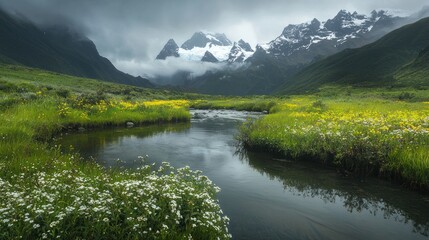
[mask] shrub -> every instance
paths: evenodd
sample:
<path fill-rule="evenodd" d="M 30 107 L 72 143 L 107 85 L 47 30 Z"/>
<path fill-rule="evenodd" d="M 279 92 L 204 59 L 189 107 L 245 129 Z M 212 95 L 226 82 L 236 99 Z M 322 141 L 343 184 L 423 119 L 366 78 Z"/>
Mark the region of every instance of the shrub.
<path fill-rule="evenodd" d="M 69 239 L 225 239 L 230 239 L 227 228 L 229 219 L 223 216 L 215 194 L 220 190 L 210 180 L 198 171 L 192 171 L 188 168 L 174 169 L 165 163 L 158 169 L 152 170 L 151 164 L 134 171 L 103 173 L 102 168 L 98 174 L 85 173 L 71 169 L 53 172 L 39 172 L 32 174 L 22 173 L 13 177 L 14 181 L 9 181 L 0 177 L 0 187 L 1 191 L 0 200 L 0 239 L 13 239 L 17 238 L 32 239 L 54 238 Z"/>
<path fill-rule="evenodd" d="M 399 100 L 404 101 L 413 99 L 415 96 L 415 94 L 414 93 L 406 92 L 402 92 L 398 97 Z"/>
<path fill-rule="evenodd" d="M 57 95 L 63 98 L 68 98 L 71 94 L 69 90 L 65 89 L 59 89 L 55 91 Z"/>

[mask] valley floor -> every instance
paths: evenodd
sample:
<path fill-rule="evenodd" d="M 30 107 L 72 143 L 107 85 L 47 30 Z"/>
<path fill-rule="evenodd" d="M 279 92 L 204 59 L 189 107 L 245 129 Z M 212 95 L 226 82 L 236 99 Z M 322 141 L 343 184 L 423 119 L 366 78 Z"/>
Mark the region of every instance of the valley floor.
<path fill-rule="evenodd" d="M 328 87 L 310 95 L 293 96 L 232 98 L 213 97 L 160 90 L 150 90 L 78 78 L 17 66 L 0 66 L 0 238 L 41 238 L 45 237 L 90 238 L 185 238 L 189 237 L 211 239 L 218 237 L 228 239 L 228 220 L 222 213 L 216 198 L 217 188 L 205 177 L 186 168 L 174 170 L 167 163 L 157 168 L 145 165 L 135 171 L 120 169 L 105 169 L 88 160 L 82 159 L 76 154 L 62 153 L 59 146 L 50 145 L 52 138 L 62 131 L 113 126 L 121 126 L 166 122 L 190 121 L 189 108 L 250 110 L 270 113 L 257 120 L 249 120 L 242 126 L 238 138 L 244 147 L 277 153 L 298 160 L 309 159 L 321 161 L 334 165 L 345 174 L 375 175 L 403 182 L 409 187 L 429 191 L 429 91 L 410 89 L 359 89 Z"/>
<path fill-rule="evenodd" d="M 429 191 L 429 90 L 401 89 L 357 89 L 334 87 L 327 87 L 319 92 L 314 94 L 277 98 L 226 99 L 220 100 L 196 102 L 194 107 L 209 108 L 231 108 L 269 112 L 270 114 L 258 120 L 250 120 L 241 127 L 239 138 L 244 147 L 257 150 L 273 152 L 292 159 L 301 160 L 317 160 L 336 167 L 345 175 L 354 174 L 360 176 L 374 175 L 400 182 L 412 188 L 424 191 Z"/>
<path fill-rule="evenodd" d="M 212 182 L 200 173 L 192 171 L 188 168 L 174 169 L 166 163 L 161 166 L 144 165 L 145 157 L 136 156 L 143 166 L 135 171 L 117 168 L 105 169 L 88 159 L 83 159 L 74 153 L 63 153 L 60 147 L 49 142 L 61 131 L 116 126 L 120 126 L 168 122 L 189 121 L 188 100 L 152 100 L 162 98 L 174 97 L 174 93 L 109 84 L 87 79 L 82 79 L 16 66 L 1 66 L 0 71 L 0 239 L 41 239 L 45 238 L 90 239 L 155 239 L 187 239 L 191 238 L 229 239 L 227 217 L 223 216 L 216 195 L 219 190 Z"/>

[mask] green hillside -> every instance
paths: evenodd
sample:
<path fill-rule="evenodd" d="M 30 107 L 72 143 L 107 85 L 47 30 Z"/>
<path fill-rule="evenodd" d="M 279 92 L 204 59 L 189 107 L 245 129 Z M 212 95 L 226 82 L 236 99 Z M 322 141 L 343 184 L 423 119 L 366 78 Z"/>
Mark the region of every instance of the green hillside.
<path fill-rule="evenodd" d="M 424 50 L 420 52 L 419 56 L 411 63 L 398 70 L 395 75 L 395 79 L 397 79 L 397 84 L 403 86 L 414 86 L 416 87 L 429 86 L 429 46 L 424 49 Z"/>
<path fill-rule="evenodd" d="M 394 75 L 398 69 L 414 60 L 429 42 L 429 18 L 425 18 L 415 23 L 405 26 L 390 33 L 379 40 L 373 43 L 363 47 L 355 49 L 348 49 L 310 65 L 295 76 L 285 82 L 278 92 L 281 93 L 291 93 L 311 91 L 325 84 L 342 84 L 358 86 L 384 86 L 393 84 L 395 80 Z"/>
<path fill-rule="evenodd" d="M 200 77 L 195 78 L 187 87 L 188 88 L 204 94 L 237 95 L 241 96 L 248 95 L 260 95 L 269 94 L 276 90 L 282 83 L 284 78 L 288 78 L 296 73 L 304 66 L 284 57 L 280 60 L 262 51 L 257 50 L 251 63 L 244 67 L 227 71 L 209 72 Z"/>
<path fill-rule="evenodd" d="M 109 60 L 99 55 L 95 45 L 92 41 L 83 36 L 64 27 L 58 27 L 46 29 L 40 29 L 32 23 L 26 20 L 17 19 L 0 10 L 0 63 L 10 63 L 24 65 L 81 77 L 93 78 L 111 82 L 127 84 L 139 86 L 149 87 L 153 85 L 147 80 L 140 77 L 135 77 L 117 70 Z"/>
<path fill-rule="evenodd" d="M 2 105 L 2 100 L 13 98 L 20 99 L 24 97 L 31 97 L 39 91 L 48 92 L 52 94 L 57 94 L 61 95 L 73 93 L 78 94 L 101 94 L 113 97 L 120 97 L 130 99 L 189 99 L 200 98 L 201 95 L 189 93 L 184 93 L 177 91 L 156 89 L 144 88 L 122 84 L 116 84 L 94 79 L 82 78 L 53 72 L 17 65 L 10 65 L 0 64 L 0 91 L 11 91 L 16 93 L 9 95 L 0 95 L 0 110 Z"/>

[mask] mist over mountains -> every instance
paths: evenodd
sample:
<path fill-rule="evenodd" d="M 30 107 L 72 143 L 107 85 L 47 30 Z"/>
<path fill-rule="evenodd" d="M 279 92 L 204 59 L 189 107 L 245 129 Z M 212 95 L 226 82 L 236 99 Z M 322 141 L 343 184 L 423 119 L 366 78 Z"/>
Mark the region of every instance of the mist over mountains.
<path fill-rule="evenodd" d="M 213 94 L 240 95 L 259 94 L 269 94 L 275 92 L 309 66 L 347 49 L 356 49 L 376 41 L 392 31 L 429 15 L 429 7 L 424 7 L 418 12 L 405 14 L 401 12 L 379 9 L 366 14 L 341 10 L 335 15 L 325 21 L 314 18 L 310 21 L 297 24 L 290 24 L 284 27 L 277 37 L 265 43 L 253 44 L 247 41 L 245 28 L 236 32 L 244 35 L 240 38 L 234 33 L 235 42 L 222 32 L 197 31 L 181 42 L 175 40 L 174 33 L 164 40 L 164 45 L 150 61 L 142 62 L 138 57 L 126 61 L 114 58 L 113 62 L 119 66 L 126 65 L 135 72 L 141 71 L 141 77 L 134 77 L 117 70 L 111 62 L 99 54 L 96 46 L 85 33 L 84 28 L 79 28 L 68 21 L 59 21 L 59 25 L 38 23 L 28 19 L 25 15 L 2 12 L 2 45 L 0 49 L 0 62 L 19 64 L 75 75 L 140 86 L 162 86 L 175 87 L 189 91 Z M 118 52 L 128 44 L 118 44 Z"/>
<path fill-rule="evenodd" d="M 252 94 L 267 94 L 272 92 L 285 81 L 307 65 L 348 48 L 357 48 L 376 41 L 391 31 L 428 15 L 427 7 L 418 12 L 407 16 L 396 12 L 381 10 L 374 10 L 368 15 L 341 10 L 332 18 L 322 22 L 317 19 L 301 24 L 291 24 L 285 27 L 278 37 L 267 43 L 259 44 L 254 47 L 242 40 L 233 44 L 224 34 L 197 32 L 180 47 L 171 38 L 160 52 L 156 62 L 164 64 L 169 61 L 177 63 L 170 68 L 177 67 L 177 71 L 171 76 L 164 73 L 161 77 L 155 74 L 150 78 L 154 83 L 185 87 L 187 89 L 205 93 L 241 95 Z M 189 70 L 181 68 L 181 64 L 193 64 L 198 71 Z M 208 62 L 216 64 L 205 65 Z M 215 38 L 220 35 L 221 40 Z M 207 61 L 210 55 L 211 60 Z"/>
<path fill-rule="evenodd" d="M 148 80 L 141 77 L 135 77 L 126 73 L 119 71 L 107 58 L 100 56 L 95 44 L 85 36 L 65 26 L 60 26 L 40 28 L 28 20 L 9 15 L 0 9 L 0 62 L 14 64 L 23 65 L 76 76 L 98 79 L 105 81 L 145 87 L 154 87 Z"/>

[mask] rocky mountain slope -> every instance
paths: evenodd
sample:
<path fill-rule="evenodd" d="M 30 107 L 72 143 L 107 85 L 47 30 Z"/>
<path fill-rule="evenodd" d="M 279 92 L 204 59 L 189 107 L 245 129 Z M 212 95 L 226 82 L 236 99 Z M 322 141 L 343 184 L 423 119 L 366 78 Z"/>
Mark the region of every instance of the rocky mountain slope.
<path fill-rule="evenodd" d="M 255 49 L 242 40 L 233 43 L 225 35 L 206 32 L 197 32 L 180 47 L 173 40 L 169 40 L 156 59 L 165 59 L 169 57 L 177 58 L 184 61 L 205 62 L 224 64 L 223 69 L 209 70 L 203 75 L 190 78 L 183 70 L 180 75 L 186 79 L 176 80 L 181 87 L 199 92 L 215 94 L 245 95 L 250 94 L 268 94 L 274 91 L 306 66 L 346 49 L 362 47 L 379 39 L 391 31 L 428 14 L 429 10 L 423 10 L 409 17 L 397 13 L 393 11 L 375 10 L 367 15 L 341 10 L 332 18 L 325 21 L 314 19 L 306 23 L 287 25 L 277 38 L 267 43 L 257 45 Z"/>
<path fill-rule="evenodd" d="M 27 20 L 10 15 L 0 9 L 0 62 L 11 64 L 18 64 L 47 70 L 82 77 L 92 78 L 112 82 L 147 87 L 154 86 L 148 80 L 140 77 L 135 77 L 117 70 L 113 64 L 106 58 L 100 56 L 94 43 L 86 37 L 63 26 L 52 28 L 40 28 Z"/>
<path fill-rule="evenodd" d="M 409 65 L 401 71 L 413 71 L 422 74 L 427 71 L 427 48 L 429 41 L 429 18 L 425 18 L 415 23 L 410 24 L 391 32 L 375 42 L 360 48 L 352 49 L 348 49 L 320 61 L 316 62 L 305 68 L 294 76 L 284 82 L 281 88 L 281 93 L 295 93 L 315 90 L 319 87 L 325 84 L 342 84 L 360 86 L 387 86 L 396 84 L 395 73 L 404 66 Z"/>
<path fill-rule="evenodd" d="M 249 44 L 242 40 L 233 43 L 224 34 L 205 32 L 200 32 L 193 33 L 192 37 L 183 43 L 180 48 L 178 46 L 173 39 L 169 40 L 156 58 L 158 60 L 164 60 L 168 57 L 174 57 L 179 58 L 185 61 L 202 61 L 205 55 L 204 62 L 211 55 L 215 58 L 210 58 L 210 62 L 226 62 L 230 63 L 237 62 L 242 62 L 253 54 L 253 50 Z"/>
<path fill-rule="evenodd" d="M 321 57 L 333 54 L 347 48 L 354 48 L 362 46 L 374 41 L 402 24 L 405 18 L 393 15 L 388 12 L 382 10 L 378 11 L 372 11 L 370 15 L 359 14 L 356 12 L 351 13 L 345 10 L 341 10 L 335 17 L 324 22 L 314 19 L 310 22 L 299 24 L 294 24 L 286 26 L 281 35 L 274 40 L 266 44 L 261 45 L 262 49 L 267 53 L 280 58 L 285 57 L 299 63 L 308 63 Z"/>

